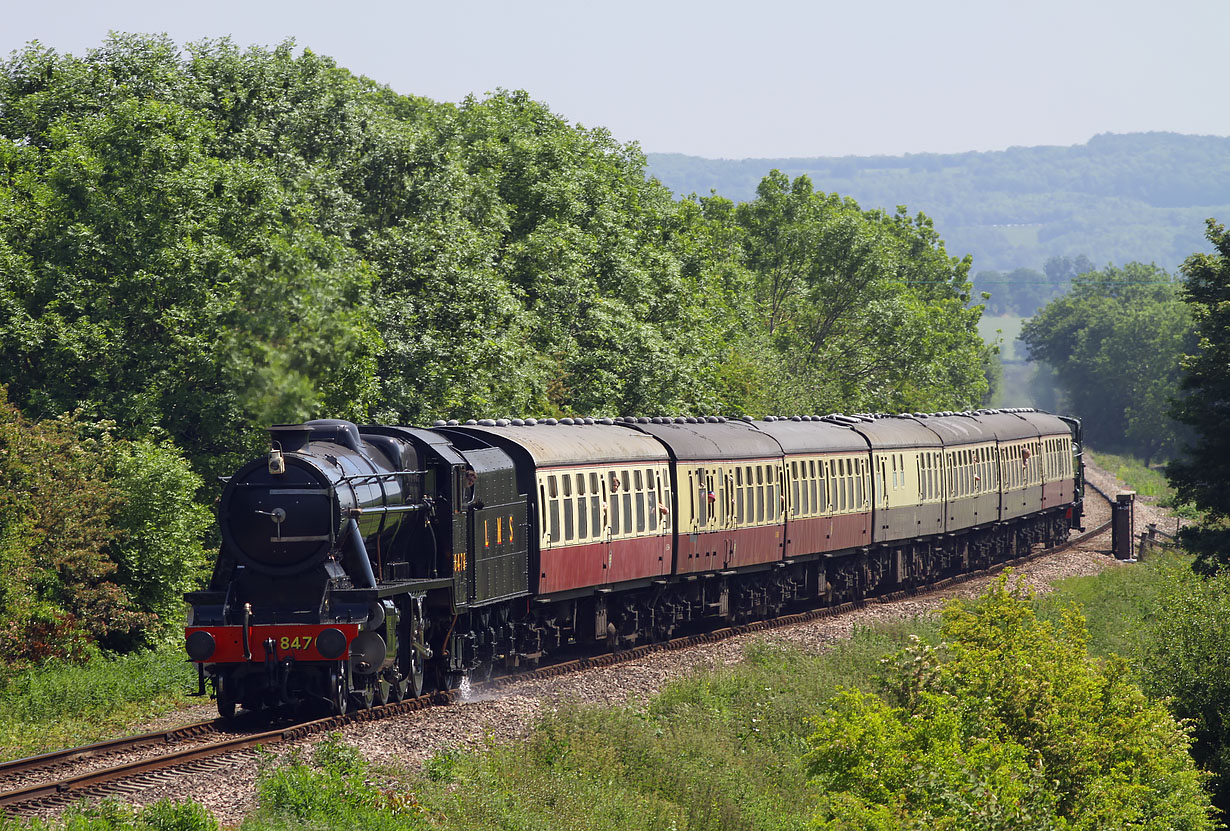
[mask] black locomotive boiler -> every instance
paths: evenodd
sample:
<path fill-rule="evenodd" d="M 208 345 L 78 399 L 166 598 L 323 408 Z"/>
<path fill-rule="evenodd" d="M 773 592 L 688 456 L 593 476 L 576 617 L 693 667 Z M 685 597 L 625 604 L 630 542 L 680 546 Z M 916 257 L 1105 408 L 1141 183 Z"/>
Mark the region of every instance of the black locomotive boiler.
<path fill-rule="evenodd" d="M 338 713 L 453 686 L 466 675 L 535 663 L 550 654 L 611 649 L 672 636 L 678 629 L 767 616 L 787 608 L 830 604 L 931 582 L 1018 556 L 1037 543 L 1056 544 L 1081 522 L 1080 422 L 1030 410 L 983 410 L 965 413 L 741 419 L 707 418 L 567 419 L 440 422 L 432 429 L 367 426 L 332 419 L 272 428 L 270 452 L 246 464 L 228 480 L 219 502 L 222 548 L 208 588 L 188 594 L 187 654 L 214 687 L 220 713 L 323 702 Z"/>

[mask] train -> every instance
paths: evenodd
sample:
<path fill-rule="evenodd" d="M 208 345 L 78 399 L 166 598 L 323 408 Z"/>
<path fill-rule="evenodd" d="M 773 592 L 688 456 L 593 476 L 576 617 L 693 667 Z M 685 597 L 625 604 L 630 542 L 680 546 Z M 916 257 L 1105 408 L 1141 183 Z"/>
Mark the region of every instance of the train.
<path fill-rule="evenodd" d="M 187 659 L 197 664 L 202 693 L 210 683 L 222 718 L 243 710 L 320 708 L 336 714 L 398 701 L 567 655 L 623 649 L 690 631 L 907 590 L 1023 556 L 1035 545 L 1056 545 L 1082 524 L 1083 484 L 1080 420 L 1030 409 L 985 409 L 967 412 L 772 417 L 536 418 L 438 422 L 430 428 L 362 425 L 332 418 L 270 428 L 270 449 L 227 478 L 217 505 L 221 547 L 208 587 L 187 594 Z"/>

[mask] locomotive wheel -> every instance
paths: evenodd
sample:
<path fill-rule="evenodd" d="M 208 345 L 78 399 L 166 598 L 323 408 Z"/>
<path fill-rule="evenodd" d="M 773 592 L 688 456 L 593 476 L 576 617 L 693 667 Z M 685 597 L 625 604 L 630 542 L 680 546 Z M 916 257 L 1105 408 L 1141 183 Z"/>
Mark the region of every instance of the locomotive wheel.
<path fill-rule="evenodd" d="M 347 678 L 344 672 L 334 668 L 330 674 L 329 686 L 330 692 L 330 700 L 334 714 L 341 716 L 346 714 L 349 708 L 349 699 Z"/>
<path fill-rule="evenodd" d="M 423 694 L 424 684 L 424 661 L 417 649 L 412 649 L 409 671 L 403 681 L 406 685 L 405 698 L 418 698 Z"/>
<path fill-rule="evenodd" d="M 231 719 L 235 716 L 237 703 L 232 689 L 232 683 L 226 675 L 219 674 L 214 680 L 218 712 L 220 717 L 224 719 Z"/>
<path fill-rule="evenodd" d="M 357 709 L 368 709 L 372 707 L 375 700 L 375 684 L 373 684 L 351 691 L 351 698 Z"/>
<path fill-rule="evenodd" d="M 372 686 L 374 701 L 374 706 L 382 706 L 389 703 L 392 697 L 392 690 L 393 686 L 385 676 L 381 675 L 374 680 Z"/>

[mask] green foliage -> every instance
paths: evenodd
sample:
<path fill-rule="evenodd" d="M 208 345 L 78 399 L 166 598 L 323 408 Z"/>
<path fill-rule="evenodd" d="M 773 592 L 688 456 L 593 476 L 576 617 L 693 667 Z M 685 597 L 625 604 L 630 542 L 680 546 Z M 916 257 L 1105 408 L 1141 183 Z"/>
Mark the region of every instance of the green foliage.
<path fill-rule="evenodd" d="M 1214 802 L 1223 813 L 1230 809 L 1230 573 L 1223 571 L 1208 577 L 1197 576 L 1189 569 L 1171 569 L 1162 583 L 1161 596 L 1149 615 L 1137 665 L 1145 689 L 1153 695 L 1167 698 L 1173 714 L 1191 725 L 1194 742 L 1192 752 L 1199 765 L 1213 775 Z"/>
<path fill-rule="evenodd" d="M 189 702 L 188 693 L 197 689 L 195 667 L 184 659 L 181 643 L 155 650 L 112 656 L 93 655 L 87 663 L 52 660 L 18 671 L 6 671 L 0 678 L 0 758 L 18 758 L 131 733 L 133 726 Z"/>
<path fill-rule="evenodd" d="M 1182 509 L 1178 502 L 1176 492 L 1165 475 L 1164 466 L 1156 465 L 1147 465 L 1139 459 L 1128 455 L 1122 455 L 1086 450 L 1096 464 L 1125 483 L 1140 496 L 1155 499 L 1163 506 Z M 1184 513 L 1189 512 L 1183 508 Z"/>
<path fill-rule="evenodd" d="M 114 419 L 126 435 L 138 435 L 159 425 L 195 454 L 203 470 L 215 465 L 205 455 L 236 449 L 236 428 L 327 413 L 362 413 L 373 390 L 375 338 L 364 311 L 371 275 L 335 234 L 320 207 L 330 194 L 303 156 L 305 148 L 280 159 L 275 152 L 236 155 L 218 113 L 201 102 L 233 95 L 226 58 L 239 59 L 229 44 L 200 46 L 200 59 L 185 66 L 173 44 L 164 39 L 114 36 L 83 60 L 28 46 L 0 68 L 0 151 L 8 175 L 0 176 L 0 235 L 13 267 L 0 272 L 0 353 L 13 400 L 40 418 L 84 406 L 90 416 Z M 295 62 L 286 49 L 249 55 L 277 80 L 296 82 L 278 96 L 304 98 L 326 86 L 359 83 L 309 54 Z M 277 130 L 277 143 L 300 139 L 308 146 L 320 125 L 303 106 L 264 128 Z M 239 91 L 259 100 L 259 89 Z"/>
<path fill-rule="evenodd" d="M 1178 297 L 1178 281 L 1156 267 L 1132 263 L 1121 269 L 1113 267 L 1076 276 L 1071 292 L 1048 305 L 1023 326 L 1021 337 L 1031 358 L 1052 366 L 1073 412 L 1084 419 L 1089 442 L 1110 449 L 1126 449 L 1143 457 L 1145 462 L 1175 447 L 1176 428 L 1167 416 L 1168 402 L 1174 392 L 1180 357 L 1191 342 L 1192 332 L 1188 311 Z"/>
<path fill-rule="evenodd" d="M 110 458 L 110 481 L 118 493 L 119 503 L 110 520 L 118 534 L 108 547 L 109 556 L 117 565 L 116 580 L 127 589 L 136 606 L 143 611 L 142 628 L 147 641 L 173 634 L 181 636 L 183 594 L 199 586 L 208 577 L 209 557 L 202 544 L 213 523 L 213 514 L 195 498 L 203 483 L 173 444 L 144 441 L 114 443 Z"/>
<path fill-rule="evenodd" d="M 295 749 L 281 759 L 271 755 L 264 756 L 257 784 L 259 810 L 245 821 L 244 828 L 252 830 L 310 827 L 320 829 L 415 829 L 432 827 L 414 794 L 396 787 L 384 788 L 368 780 L 368 767 L 356 749 L 342 742 L 340 734 L 332 734 L 314 747 L 309 762 Z"/>
<path fill-rule="evenodd" d="M 31 424 L 4 397 L 0 387 L 0 546 L 0 670 L 36 663 L 47 658 L 83 659 L 92 640 L 129 632 L 139 621 L 128 591 L 115 580 L 116 565 L 106 554 L 118 531 L 108 521 L 121 502 L 107 476 L 100 442 L 80 439 L 76 423 L 68 419 Z"/>
<path fill-rule="evenodd" d="M 87 424 L 69 417 L 40 422 L 27 421 L 5 398 L 0 386 L 0 673 L 51 658 L 84 660 L 92 644 L 129 647 L 159 641 L 179 623 L 182 592 L 193 587 L 204 574 L 206 559 L 201 540 L 211 521 L 210 513 L 194 501 L 200 480 L 173 445 L 113 439 L 109 424 Z"/>
<path fill-rule="evenodd" d="M 732 216 L 743 238 L 744 261 L 752 274 L 751 297 L 759 337 L 778 355 L 765 363 L 775 382 L 769 386 L 768 409 L 780 412 L 847 410 L 909 410 L 975 406 L 988 386 L 983 370 L 984 347 L 976 331 L 980 309 L 969 310 L 968 261 L 948 257 L 927 216 L 908 217 L 902 207 L 895 215 L 861 211 L 852 200 L 815 192 L 806 176 L 790 181 L 776 169 L 760 183 L 756 200 L 739 206 Z"/>
<path fill-rule="evenodd" d="M 7 814 L 0 814 L 0 831 L 50 831 L 57 828 L 66 831 L 218 831 L 220 824 L 205 808 L 194 803 L 177 803 L 164 799 L 142 807 L 126 805 L 114 800 L 108 800 L 96 805 L 84 805 L 70 808 L 61 816 L 53 820 L 31 819 L 19 819 Z"/>
<path fill-rule="evenodd" d="M 942 644 L 936 648 L 920 642 L 897 654 L 887 668 L 884 696 L 845 692 L 817 718 L 806 763 L 821 793 L 817 828 L 1211 828 L 1210 806 L 1188 753 L 1189 737 L 1161 705 L 1151 703 L 1128 681 L 1126 664 L 1117 659 L 1091 660 L 1087 653 L 1084 620 L 1073 610 L 1057 626 L 1037 619 L 1020 589 L 1010 589 L 1003 577 L 970 608 L 951 604 L 943 614 Z"/>
<path fill-rule="evenodd" d="M 1214 246 L 1215 254 L 1194 254 L 1182 266 L 1187 279 L 1183 296 L 1195 324 L 1198 341 L 1183 359 L 1182 393 L 1174 408 L 1174 417 L 1191 429 L 1191 439 L 1180 458 L 1170 464 L 1166 473 L 1182 501 L 1192 503 L 1205 514 L 1202 527 L 1184 530 L 1183 539 L 1188 548 L 1200 553 L 1199 568 L 1208 573 L 1230 562 L 1230 438 L 1225 427 L 1230 405 L 1230 278 L 1230 235 L 1224 227 L 1209 219 L 1207 237 Z"/>
<path fill-rule="evenodd" d="M 645 158 L 635 145 L 620 145 L 604 130 L 571 125 L 523 92 L 501 92 L 453 106 L 400 96 L 293 45 L 241 51 L 227 40 L 191 44 L 184 55 L 167 39 L 117 35 L 79 59 L 31 45 L 0 66 L 0 364 L 14 401 L 36 418 L 82 408 L 88 417 L 113 419 L 125 438 L 163 429 L 205 475 L 222 473 L 258 441 L 257 427 L 323 415 L 419 424 L 440 417 L 681 412 L 952 408 L 978 403 L 985 385 L 975 311 L 966 310 L 968 262 L 950 259 L 927 217 L 860 211 L 852 201 L 813 192 L 809 181 L 770 173 L 755 201 L 739 207 L 719 197 L 679 201 L 645 173 Z"/>

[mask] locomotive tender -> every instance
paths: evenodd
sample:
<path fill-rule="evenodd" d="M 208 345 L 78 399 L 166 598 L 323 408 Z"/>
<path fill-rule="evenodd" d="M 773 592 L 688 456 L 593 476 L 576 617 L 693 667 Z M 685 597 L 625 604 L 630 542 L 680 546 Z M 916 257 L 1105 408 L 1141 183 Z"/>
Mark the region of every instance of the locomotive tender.
<path fill-rule="evenodd" d="M 433 429 L 369 426 L 331 419 L 271 428 L 271 452 L 247 464 L 228 480 L 218 506 L 223 545 L 208 588 L 188 594 L 187 653 L 213 685 L 220 715 L 280 704 L 327 702 L 335 713 L 420 695 L 427 686 L 452 687 L 468 673 L 484 676 L 494 668 L 528 665 L 565 650 L 615 649 L 670 636 L 680 627 L 769 616 L 787 607 L 832 604 L 929 583 L 1025 554 L 1034 543 L 1057 544 L 1080 524 L 1083 492 L 1080 421 L 1025 409 L 925 415 L 804 417 L 731 420 L 720 418 L 525 419 L 437 423 Z"/>

